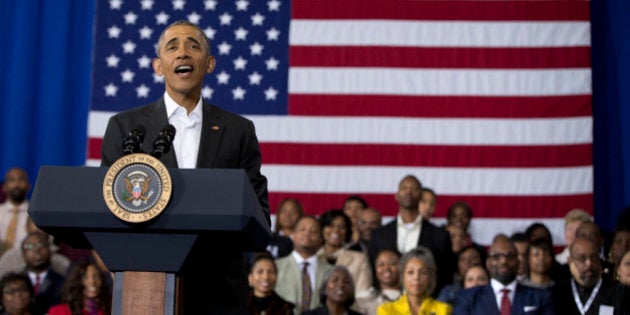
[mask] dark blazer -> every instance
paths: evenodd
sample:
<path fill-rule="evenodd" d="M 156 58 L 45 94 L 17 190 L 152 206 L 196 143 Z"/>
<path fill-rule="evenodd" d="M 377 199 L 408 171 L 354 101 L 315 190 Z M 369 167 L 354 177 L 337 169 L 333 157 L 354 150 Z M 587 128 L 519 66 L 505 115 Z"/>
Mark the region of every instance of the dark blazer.
<path fill-rule="evenodd" d="M 313 310 L 306 311 L 301 313 L 301 315 L 330 315 L 330 314 L 326 306 L 323 305 Z M 349 315 L 360 315 L 362 314 L 355 311 L 349 309 L 346 314 Z"/>
<path fill-rule="evenodd" d="M 286 301 L 274 292 L 272 292 L 269 303 L 265 309 L 264 308 L 264 313 L 257 310 L 254 304 L 254 298 L 252 289 L 249 293 L 249 310 L 248 314 L 253 315 L 258 315 L 265 314 L 272 315 L 270 314 L 285 315 L 293 315 L 294 304 Z"/>
<path fill-rule="evenodd" d="M 41 283 L 39 293 L 35 298 L 34 315 L 42 314 L 46 314 L 50 307 L 60 303 L 62 292 L 62 288 L 65 281 L 64 277 L 56 273 L 51 269 L 49 269 L 45 277 Z M 24 269 L 24 274 L 28 275 L 28 271 Z"/>
<path fill-rule="evenodd" d="M 209 103 L 203 102 L 203 118 L 198 157 L 197 168 L 240 168 L 245 169 L 269 223 L 269 210 L 267 180 L 260 172 L 261 162 L 261 156 L 254 126 L 251 121 L 241 116 L 231 113 Z M 155 102 L 145 106 L 121 112 L 110 118 L 102 143 L 102 166 L 110 166 L 119 158 L 123 156 L 122 141 L 132 129 L 139 125 L 144 125 L 146 132 L 142 147 L 149 155 L 153 150 L 153 142 L 157 137 L 160 130 L 169 123 L 163 98 L 161 98 Z M 161 162 L 167 167 L 178 168 L 175 152 L 171 150 L 160 158 Z"/>
<path fill-rule="evenodd" d="M 431 250 L 438 268 L 437 273 L 437 284 L 433 294 L 435 298 L 438 295 L 442 287 L 452 283 L 455 264 L 455 258 L 452 249 L 452 245 L 449 234 L 445 229 L 435 226 L 427 220 L 422 220 L 420 237 L 417 244 L 426 247 Z M 397 218 L 393 221 L 373 231 L 368 249 L 369 257 L 373 267 L 377 254 L 384 249 L 390 249 L 397 250 Z"/>
<path fill-rule="evenodd" d="M 574 314 L 577 315 L 581 315 L 575 302 L 571 285 L 571 278 L 555 284 L 553 291 L 553 300 L 556 313 L 570 315 Z M 599 305 L 607 305 L 612 306 L 612 304 L 610 296 L 613 285 L 607 277 L 603 277 L 603 282 L 590 308 L 586 311 L 585 315 L 590 315 L 599 314 Z"/>
<path fill-rule="evenodd" d="M 230 314 L 234 313 L 245 314 L 247 303 L 247 281 L 244 255 L 239 250 L 228 246 L 228 242 L 218 242 L 205 239 L 198 239 L 195 246 L 209 249 L 205 251 L 197 251 L 198 257 L 189 256 L 186 261 L 187 265 L 182 273 L 184 292 L 183 296 L 185 312 L 194 313 L 202 309 L 212 313 Z M 241 168 L 246 171 L 267 219 L 270 223 L 267 184 L 267 179 L 260 173 L 261 155 L 253 123 L 247 119 L 207 103 L 203 102 L 203 117 L 199 151 L 197 161 L 197 168 Z M 122 141 L 132 129 L 142 124 L 146 130 L 142 148 L 147 153 L 153 152 L 153 142 L 157 137 L 160 130 L 169 123 L 167 117 L 164 99 L 160 99 L 148 105 L 121 112 L 110 118 L 103 140 L 102 149 L 102 166 L 110 166 L 123 155 Z M 173 149 L 159 158 L 166 167 L 177 168 L 178 163 Z"/>
<path fill-rule="evenodd" d="M 459 291 L 455 302 L 453 315 L 479 314 L 490 315 L 499 315 L 500 311 L 491 285 L 485 285 Z M 544 290 L 525 286 L 517 284 L 513 302 L 512 301 L 511 315 L 530 314 L 555 314 L 554 312 L 551 292 Z"/>

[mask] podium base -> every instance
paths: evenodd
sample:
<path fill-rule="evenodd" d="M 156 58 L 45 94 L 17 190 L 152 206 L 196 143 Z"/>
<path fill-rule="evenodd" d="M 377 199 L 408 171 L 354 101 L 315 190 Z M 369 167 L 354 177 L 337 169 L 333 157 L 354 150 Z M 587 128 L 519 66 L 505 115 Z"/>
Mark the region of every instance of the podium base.
<path fill-rule="evenodd" d="M 125 272 L 115 272 L 112 309 L 112 314 L 133 315 L 140 315 L 144 314 L 149 315 L 157 314 L 172 315 L 183 314 L 178 309 L 182 305 L 176 301 L 179 295 L 177 292 L 177 283 L 175 274 L 171 273 L 155 272 L 141 272 L 127 271 Z"/>

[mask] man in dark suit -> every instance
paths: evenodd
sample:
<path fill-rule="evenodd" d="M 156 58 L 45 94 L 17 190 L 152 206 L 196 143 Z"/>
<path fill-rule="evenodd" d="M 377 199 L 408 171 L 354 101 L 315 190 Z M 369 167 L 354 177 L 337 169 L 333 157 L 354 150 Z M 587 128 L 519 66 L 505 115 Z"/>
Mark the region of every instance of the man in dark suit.
<path fill-rule="evenodd" d="M 201 28 L 187 21 L 177 21 L 167 27 L 160 36 L 157 48 L 157 57 L 153 59 L 153 71 L 160 76 L 164 76 L 165 92 L 162 98 L 149 105 L 119 113 L 110 119 L 104 137 L 102 147 L 102 166 L 109 166 L 123 155 L 122 141 L 130 131 L 140 125 L 145 126 L 146 132 L 142 147 L 147 153 L 153 150 L 152 141 L 157 138 L 159 131 L 168 124 L 172 124 L 177 130 L 172 149 L 160 158 L 167 168 L 240 168 L 246 171 L 269 223 L 269 209 L 267 193 L 267 179 L 260 173 L 261 155 L 253 123 L 243 117 L 226 111 L 203 101 L 201 95 L 204 76 L 214 70 L 216 61 L 210 53 L 210 43 Z M 184 307 L 187 312 L 226 313 L 235 313 L 246 304 L 247 294 L 246 270 L 243 255 L 238 250 L 221 245 L 226 242 L 207 242 L 208 251 L 198 259 L 187 259 L 194 265 L 187 269 L 196 271 L 184 275 Z M 214 249 L 217 254 L 214 259 L 208 259 Z"/>
<path fill-rule="evenodd" d="M 51 251 L 49 246 L 48 235 L 41 231 L 36 231 L 28 234 L 22 243 L 22 252 L 26 265 L 24 272 L 30 279 L 34 292 L 35 307 L 34 314 L 46 314 L 51 306 L 55 305 L 60 303 L 62 288 L 65 278 L 55 272 L 50 268 L 51 262 Z"/>
<path fill-rule="evenodd" d="M 469 314 L 500 315 L 509 314 L 513 315 L 524 314 L 554 314 L 551 293 L 545 290 L 527 287 L 517 283 L 516 278 L 519 267 L 518 252 L 507 236 L 500 234 L 493 241 L 486 262 L 491 278 L 490 284 L 460 291 L 457 296 L 453 314 L 462 315 Z"/>
<path fill-rule="evenodd" d="M 610 280 L 602 275 L 602 262 L 599 255 L 599 245 L 589 238 L 577 236 L 569 248 L 569 256 L 567 260 L 571 276 L 565 279 L 560 279 L 554 288 L 554 302 L 556 313 L 571 315 L 591 315 L 603 313 L 606 308 L 612 313 L 612 301 L 610 301 L 611 292 L 610 292 L 612 285 Z"/>
<path fill-rule="evenodd" d="M 432 252 L 438 267 L 437 276 L 437 284 L 433 294 L 438 295 L 444 285 L 452 283 L 455 260 L 449 234 L 445 230 L 434 225 L 421 217 L 418 206 L 422 195 L 422 184 L 414 175 L 407 175 L 400 182 L 395 198 L 398 203 L 398 214 L 395 220 L 373 231 L 368 249 L 369 256 L 373 266 L 378 253 L 385 249 L 396 250 L 403 254 L 420 245 L 429 248 Z"/>

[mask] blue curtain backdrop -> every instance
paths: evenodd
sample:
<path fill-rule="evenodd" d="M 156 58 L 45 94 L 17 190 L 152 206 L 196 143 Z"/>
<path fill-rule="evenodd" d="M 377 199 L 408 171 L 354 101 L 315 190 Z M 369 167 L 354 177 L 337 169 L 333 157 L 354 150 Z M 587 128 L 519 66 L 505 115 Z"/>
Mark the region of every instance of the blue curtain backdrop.
<path fill-rule="evenodd" d="M 0 77 L 0 174 L 4 174 L 9 167 L 18 166 L 26 168 L 33 183 L 40 165 L 82 165 L 86 159 L 87 115 L 89 107 L 92 35 L 95 2 L 86 0 L 0 0 L 0 30 L 3 35 L 0 46 L 0 61 L 3 65 Z M 599 0 L 591 2 L 593 50 L 593 85 L 595 192 L 596 221 L 608 232 L 612 229 L 623 207 L 630 204 L 630 40 L 630 0 Z"/>

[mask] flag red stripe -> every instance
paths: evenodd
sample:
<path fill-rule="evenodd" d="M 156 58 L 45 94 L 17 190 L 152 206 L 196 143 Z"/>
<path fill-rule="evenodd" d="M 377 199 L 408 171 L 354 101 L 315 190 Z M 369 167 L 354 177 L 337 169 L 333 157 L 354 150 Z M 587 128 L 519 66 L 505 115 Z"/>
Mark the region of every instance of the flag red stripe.
<path fill-rule="evenodd" d="M 292 10 L 292 18 L 297 19 L 387 19 L 410 20 L 485 20 L 506 21 L 539 20 L 590 21 L 589 1 L 419 1 L 397 0 L 350 0 L 346 1 L 330 0 L 297 0 L 291 2 Z"/>
<path fill-rule="evenodd" d="M 575 68 L 591 66 L 590 53 L 590 47 L 504 48 L 416 47 L 345 46 L 290 46 L 290 66 L 295 67 L 387 67 L 394 68 L 398 67 L 421 68 L 483 68 L 487 69 L 546 68 Z"/>
<path fill-rule="evenodd" d="M 422 145 L 354 144 L 316 144 L 294 143 L 278 143 L 260 142 L 263 164 L 337 165 L 342 166 L 360 165 L 383 166 L 459 167 L 552 167 L 583 166 L 592 165 L 592 144 L 541 146 L 472 146 Z"/>
<path fill-rule="evenodd" d="M 289 94 L 289 114 L 294 115 L 323 116 L 391 116 L 416 117 L 454 118 L 528 118 L 589 116 L 592 114 L 591 95 L 554 96 L 538 97 L 504 97 L 460 96 L 408 96 L 386 95 L 353 95 Z"/>
<path fill-rule="evenodd" d="M 574 208 L 581 208 L 593 214 L 592 201 L 593 194 L 542 196 L 465 196 L 439 195 L 438 191 L 438 199 L 435 217 L 445 217 L 449 206 L 458 201 L 465 201 L 473 208 L 473 218 L 521 218 L 562 217 L 570 210 Z M 285 198 L 296 198 L 303 204 L 306 214 L 319 214 L 330 209 L 343 207 L 343 202 L 351 194 L 327 194 L 280 192 L 269 192 L 269 199 L 273 214 L 281 200 Z M 397 215 L 397 205 L 394 199 L 394 195 L 396 187 L 392 187 L 392 194 L 361 194 L 370 206 L 380 210 L 383 215 L 390 216 Z"/>

